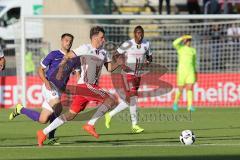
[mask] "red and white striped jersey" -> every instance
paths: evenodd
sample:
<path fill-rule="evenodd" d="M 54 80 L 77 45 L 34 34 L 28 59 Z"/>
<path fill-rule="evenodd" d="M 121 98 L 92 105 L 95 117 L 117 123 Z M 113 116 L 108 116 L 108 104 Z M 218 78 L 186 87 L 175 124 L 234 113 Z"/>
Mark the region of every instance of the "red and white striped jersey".
<path fill-rule="evenodd" d="M 88 83 L 89 84 L 98 84 L 98 82 L 101 72 L 103 64 L 104 64 L 111 61 L 108 54 L 106 50 L 102 48 L 97 49 L 92 47 L 92 45 L 90 44 L 85 44 L 73 50 L 76 55 L 79 56 L 80 56 L 81 64 L 81 75 L 78 81 L 78 84 Z"/>
<path fill-rule="evenodd" d="M 147 55 L 152 55 L 152 53 L 150 49 L 150 42 L 145 40 L 142 40 L 141 44 L 137 44 L 134 39 L 131 39 L 131 40 L 124 42 L 117 50 L 119 54 L 125 54 L 126 60 L 126 65 L 134 72 L 130 72 L 130 74 L 135 74 L 137 70 L 139 70 L 142 65 L 144 64 L 145 59 Z"/>

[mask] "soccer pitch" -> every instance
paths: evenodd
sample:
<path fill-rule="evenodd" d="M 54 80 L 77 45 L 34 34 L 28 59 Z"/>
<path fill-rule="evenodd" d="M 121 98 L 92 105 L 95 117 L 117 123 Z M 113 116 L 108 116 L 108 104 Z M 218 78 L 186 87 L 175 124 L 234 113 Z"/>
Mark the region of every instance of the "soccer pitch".
<path fill-rule="evenodd" d="M 181 159 L 240 159 L 240 111 L 238 108 L 220 109 L 199 109 L 190 115 L 184 108 L 178 112 L 174 112 L 170 109 L 152 108 L 150 109 L 139 109 L 140 125 L 146 130 L 141 134 L 132 134 L 128 110 L 118 114 L 112 121 L 111 129 L 106 129 L 104 125 L 104 119 L 101 119 L 96 126 L 96 131 L 100 134 L 100 138 L 96 139 L 83 131 L 82 126 L 86 121 L 77 121 L 68 122 L 57 130 L 57 135 L 60 139 L 61 146 L 52 146 L 46 145 L 40 149 L 36 145 L 36 131 L 46 126 L 31 121 L 23 116 L 18 117 L 14 120 L 9 122 L 8 117 L 11 110 L 0 110 L 0 159 L 90 159 L 168 159 L 172 160 Z M 184 146 L 179 141 L 179 137 L 181 130 L 190 129 L 196 134 L 196 142 L 190 146 Z"/>

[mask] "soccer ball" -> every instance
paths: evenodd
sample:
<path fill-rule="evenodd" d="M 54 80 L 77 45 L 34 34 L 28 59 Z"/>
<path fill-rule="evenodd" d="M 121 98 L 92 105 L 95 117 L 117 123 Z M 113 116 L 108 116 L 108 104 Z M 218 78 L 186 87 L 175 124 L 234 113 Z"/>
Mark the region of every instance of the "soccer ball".
<path fill-rule="evenodd" d="M 185 145 L 190 145 L 194 143 L 196 139 L 195 135 L 194 134 L 191 130 L 186 130 L 182 131 L 182 132 L 179 138 L 180 138 L 180 142 Z"/>

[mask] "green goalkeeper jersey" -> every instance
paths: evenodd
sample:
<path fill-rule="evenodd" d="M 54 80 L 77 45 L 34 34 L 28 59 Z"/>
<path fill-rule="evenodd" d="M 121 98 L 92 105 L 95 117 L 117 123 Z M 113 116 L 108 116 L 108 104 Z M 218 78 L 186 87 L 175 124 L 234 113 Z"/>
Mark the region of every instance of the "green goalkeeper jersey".
<path fill-rule="evenodd" d="M 196 62 L 196 49 L 192 47 L 187 46 L 183 44 L 182 43 L 183 38 L 181 37 L 174 40 L 173 45 L 173 47 L 177 50 L 178 58 L 178 63 L 177 70 L 178 74 L 180 72 L 188 73 L 195 72 Z"/>

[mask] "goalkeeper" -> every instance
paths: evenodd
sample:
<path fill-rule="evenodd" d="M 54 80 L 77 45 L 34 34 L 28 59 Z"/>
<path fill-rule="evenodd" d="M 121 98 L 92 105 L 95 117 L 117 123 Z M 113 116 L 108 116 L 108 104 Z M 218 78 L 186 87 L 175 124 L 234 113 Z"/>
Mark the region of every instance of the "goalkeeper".
<path fill-rule="evenodd" d="M 192 36 L 188 35 L 185 35 L 181 37 L 176 39 L 173 43 L 173 47 L 177 50 L 178 57 L 177 74 L 177 85 L 178 89 L 176 92 L 174 101 L 173 110 L 176 111 L 178 110 L 178 102 L 182 92 L 185 87 L 187 91 L 187 110 L 189 111 L 193 111 L 196 109 L 192 106 L 193 96 L 193 86 L 196 80 L 196 69 L 195 71 L 196 65 L 196 49 L 192 47 L 191 48 L 191 44 Z"/>

